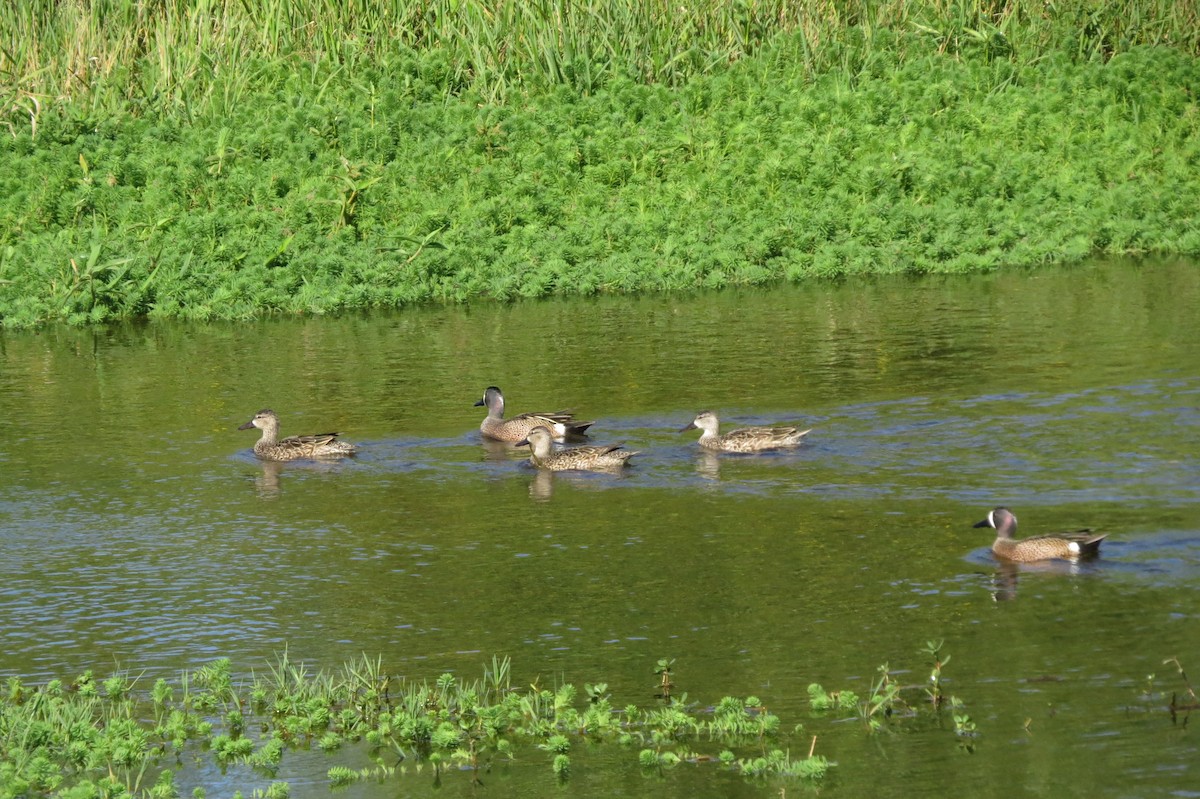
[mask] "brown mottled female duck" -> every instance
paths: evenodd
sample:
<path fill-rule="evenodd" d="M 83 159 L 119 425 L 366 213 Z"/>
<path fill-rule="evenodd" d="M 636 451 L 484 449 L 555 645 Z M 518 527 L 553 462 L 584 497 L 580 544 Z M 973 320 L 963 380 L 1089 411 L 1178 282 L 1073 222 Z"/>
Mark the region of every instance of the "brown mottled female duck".
<path fill-rule="evenodd" d="M 533 428 L 525 439 L 514 443 L 518 446 L 529 446 L 531 450 L 530 461 L 535 467 L 552 471 L 587 470 L 598 471 L 616 471 L 626 466 L 628 459 L 639 453 L 623 449 L 621 444 L 598 446 L 583 446 L 554 451 L 552 447 L 553 433 L 542 425 Z"/>
<path fill-rule="evenodd" d="M 347 456 L 355 453 L 356 447 L 352 444 L 336 440 L 340 433 L 328 433 L 312 435 L 293 436 L 278 440 L 279 421 L 275 411 L 268 409 L 262 409 L 252 419 L 238 427 L 239 431 L 254 427 L 262 430 L 262 437 L 253 445 L 254 452 L 260 459 L 274 461 L 285 461 Z"/>
<path fill-rule="evenodd" d="M 796 427 L 751 427 L 736 429 L 723 435 L 718 434 L 719 422 L 717 415 L 710 411 L 705 411 L 696 416 L 694 420 L 678 432 L 696 428 L 703 430 L 698 442 L 704 448 L 715 451 L 743 453 L 757 452 L 797 446 L 811 429 L 801 431 Z"/>
<path fill-rule="evenodd" d="M 1098 555 L 1100 544 L 1107 534 L 1095 534 L 1088 530 L 1040 535 L 1018 540 L 1013 538 L 1017 525 L 1017 517 L 1006 507 L 997 507 L 988 514 L 987 518 L 975 524 L 975 528 L 990 527 L 996 530 L 997 536 L 992 545 L 992 551 L 997 557 L 1014 562 L 1032 562 L 1044 560 L 1089 558 Z"/>
<path fill-rule="evenodd" d="M 483 398 L 475 403 L 475 406 L 487 406 L 488 413 L 480 426 L 482 435 L 491 439 L 513 443 L 521 441 L 535 428 L 540 426 L 548 428 L 554 438 L 561 439 L 568 436 L 582 436 L 594 422 L 578 422 L 570 412 L 564 411 L 549 413 L 525 413 L 507 420 L 504 419 L 504 399 L 499 387 L 492 386 L 487 388 Z"/>

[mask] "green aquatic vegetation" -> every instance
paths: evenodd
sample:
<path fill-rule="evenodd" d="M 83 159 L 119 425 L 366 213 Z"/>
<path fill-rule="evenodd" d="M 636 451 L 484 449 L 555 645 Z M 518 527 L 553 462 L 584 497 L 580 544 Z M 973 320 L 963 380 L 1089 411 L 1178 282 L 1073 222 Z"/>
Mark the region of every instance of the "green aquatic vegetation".
<path fill-rule="evenodd" d="M 975 723 L 965 710 L 962 701 L 952 695 L 949 700 L 955 732 L 959 739 L 960 748 L 971 754 L 974 750 L 974 739 L 977 735 Z"/>
<path fill-rule="evenodd" d="M 900 685 L 893 680 L 888 664 L 884 662 L 877 670 L 877 675 L 871 686 L 869 697 L 858 705 L 859 716 L 872 732 L 879 730 L 897 711 L 906 710 L 907 706 L 901 695 Z"/>
<path fill-rule="evenodd" d="M 245 757 L 245 762 L 253 767 L 272 773 L 277 770 L 281 762 L 284 750 L 284 744 L 282 740 L 277 738 L 272 738 L 262 742 L 260 746 L 253 752 Z"/>
<path fill-rule="evenodd" d="M 581 699 L 570 682 L 548 690 L 535 683 L 522 690 L 512 685 L 510 661 L 495 658 L 482 679 L 469 681 L 448 673 L 420 683 L 387 676 L 380 660 L 364 659 L 327 673 L 295 662 L 285 653 L 246 686 L 234 679 L 227 658 L 181 674 L 176 684 L 160 678 L 144 694 L 124 672 L 99 680 L 88 671 L 67 688 L 58 680 L 36 689 L 10 679 L 0 705 L 0 745 L 8 755 L 0 767 L 0 795 L 126 795 L 140 792 L 163 799 L 178 796 L 178 772 L 162 766 L 210 758 L 225 771 L 245 767 L 273 779 L 284 766 L 288 750 L 317 748 L 334 756 L 351 745 L 365 746 L 375 765 L 357 770 L 335 763 L 327 772 L 331 786 L 345 785 L 361 779 L 386 779 L 431 767 L 435 775 L 452 766 L 477 773 L 496 760 L 516 757 L 522 749 L 545 752 L 550 772 L 567 781 L 574 766 L 570 755 L 578 740 L 629 747 L 639 744 L 637 762 L 665 769 L 682 762 L 717 763 L 748 776 L 819 778 L 830 765 L 810 750 L 808 759 L 792 759 L 780 721 L 755 697 L 727 697 L 708 710 L 689 703 L 686 696 L 661 701 L 657 707 L 614 709 L 605 683 L 589 683 Z M 258 797 L 286 797 L 289 783 L 277 781 L 251 795 Z M 719 745 L 719 754 L 701 753 L 708 741 Z"/>
<path fill-rule="evenodd" d="M 764 755 L 751 758 L 741 758 L 730 760 L 726 765 L 747 776 L 759 776 L 772 775 L 798 778 L 808 780 L 821 780 L 833 765 L 821 755 L 810 755 L 804 758 L 793 758 L 787 750 L 773 749 Z"/>
<path fill-rule="evenodd" d="M 209 745 L 218 762 L 243 761 L 253 753 L 254 742 L 246 738 L 227 735 L 218 735 L 213 737 Z"/>
<path fill-rule="evenodd" d="M 370 776 L 370 770 L 356 771 L 344 766 L 333 766 L 328 769 L 327 776 L 331 786 L 335 788 L 349 785 L 359 780 Z"/>
<path fill-rule="evenodd" d="M 848 690 L 827 692 L 820 684 L 812 683 L 807 688 L 810 704 L 814 711 L 824 711 L 834 709 L 854 709 L 858 707 L 860 701 L 858 695 Z"/>
<path fill-rule="evenodd" d="M 19 795 L 27 792 L 49 794 L 76 783 L 76 775 L 94 775 L 102 783 L 104 774 L 113 786 L 121 785 L 133 793 L 141 788 L 153 761 L 162 753 L 162 746 L 154 741 L 153 733 L 135 713 L 134 704 L 125 698 L 103 697 L 81 689 L 92 684 L 90 675 L 83 675 L 76 683 L 76 692 L 34 691 L 21 703 L 6 702 L 0 715 L 0 746 L 6 754 L 5 763 L 0 769 L 0 794 Z"/>
<path fill-rule="evenodd" d="M 667 743 L 692 737 L 699 733 L 702 728 L 700 720 L 686 710 L 687 700 L 685 695 L 670 705 L 649 710 L 642 714 L 643 725 L 649 732 L 649 739 L 656 743 Z"/>
<path fill-rule="evenodd" d="M 272 782 L 265 791 L 262 792 L 263 799 L 287 799 L 290 795 L 290 785 L 286 782 Z"/>
<path fill-rule="evenodd" d="M 675 685 L 672 682 L 674 659 L 659 659 L 656 666 L 654 673 L 660 677 L 659 692 L 656 697 L 665 701 L 669 701 L 671 696 L 671 691 Z"/>
<path fill-rule="evenodd" d="M 661 751 L 654 749 L 644 749 L 639 752 L 639 764 L 644 768 L 662 768 L 674 766 L 682 761 L 680 755 L 673 751 Z"/>
<path fill-rule="evenodd" d="M 780 728 L 780 719 L 763 707 L 758 697 L 748 697 L 744 700 L 733 697 L 725 697 L 714 707 L 711 718 L 707 723 L 710 736 L 714 740 L 718 739 L 743 738 L 761 739 L 778 735 Z"/>
<path fill-rule="evenodd" d="M 920 652 L 931 659 L 930 677 L 926 685 L 906 686 L 898 682 L 886 662 L 879 666 L 871 682 L 869 694 L 865 699 L 850 691 L 826 691 L 820 684 L 814 683 L 808 686 L 809 701 L 814 712 L 823 713 L 836 710 L 854 712 L 870 733 L 892 729 L 897 725 L 923 720 L 942 726 L 944 717 L 943 712 L 947 707 L 960 747 L 967 752 L 973 752 L 977 735 L 976 724 L 967 712 L 965 704 L 959 697 L 946 693 L 943 672 L 951 657 L 944 653 L 944 640 L 929 640 Z M 920 690 L 929 701 L 927 712 L 923 705 L 911 702 L 907 697 Z"/>
<path fill-rule="evenodd" d="M 1185 725 L 1191 711 L 1200 709 L 1200 700 L 1192 686 L 1178 657 L 1172 657 L 1163 661 L 1164 665 L 1170 664 L 1175 667 L 1183 683 L 1185 696 L 1181 701 L 1178 692 L 1172 693 L 1168 709 L 1173 722 L 1177 721 L 1179 713 L 1183 713 Z M 1149 676 L 1148 681 L 1153 682 L 1153 675 Z"/>
<path fill-rule="evenodd" d="M 1092 253 L 1200 252 L 1193 210 L 1200 201 L 1197 21 L 1162 0 L 1126 0 L 1102 5 L 1071 0 L 1042 15 L 982 2 L 819 3 L 701 3 L 684 22 L 661 1 L 553 4 L 547 17 L 504 2 L 490 26 L 461 13 L 425 14 L 428 4 L 392 3 L 389 14 L 353 13 L 309 0 L 272 0 L 314 22 L 285 31 L 244 3 L 218 2 L 217 23 L 196 26 L 189 4 L 102 9 L 75 2 L 18 4 L 0 12 L 0 40 L 22 42 L 17 50 L 0 50 L 0 69 L 13 76 L 0 96 L 0 325 L 18 328 L 59 321 L 82 324 L 122 318 L 247 319 L 264 314 L 316 314 L 435 301 L 712 288 L 878 273 L 964 272 L 1076 259 Z"/>
<path fill-rule="evenodd" d="M 933 661 L 928 685 L 925 690 L 934 708 L 939 709 L 946 700 L 942 682 L 942 669 L 951 660 L 949 655 L 942 656 L 942 649 L 944 645 L 944 640 L 932 640 L 927 642 L 923 651 L 931 657 Z"/>
<path fill-rule="evenodd" d="M 154 730 L 155 735 L 162 740 L 169 743 L 178 751 L 183 750 L 189 740 L 206 738 L 212 732 L 213 723 L 206 720 L 194 712 L 179 708 L 173 708 L 161 713 L 156 705 L 155 714 L 156 723 Z"/>
<path fill-rule="evenodd" d="M 182 694 L 182 704 L 200 711 L 237 710 L 241 705 L 232 681 L 230 662 L 228 658 L 220 658 L 191 672 L 186 672 L 181 676 Z"/>
<path fill-rule="evenodd" d="M 14 705 L 22 703 L 29 693 L 29 689 L 23 684 L 19 677 L 12 676 L 7 679 L 5 684 L 6 698 L 9 703 Z"/>

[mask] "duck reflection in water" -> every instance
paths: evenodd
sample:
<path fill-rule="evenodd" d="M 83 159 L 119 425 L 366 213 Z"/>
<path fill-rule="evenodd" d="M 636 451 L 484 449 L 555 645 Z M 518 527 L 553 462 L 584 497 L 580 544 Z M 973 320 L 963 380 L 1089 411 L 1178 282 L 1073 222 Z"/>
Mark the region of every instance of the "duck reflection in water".
<path fill-rule="evenodd" d="M 288 470 L 303 470 L 307 472 L 329 473 L 340 471 L 342 466 L 336 461 L 296 461 L 290 462 L 264 460 L 259 462 L 262 472 L 254 477 L 255 491 L 261 499 L 276 499 L 283 491 L 284 482 L 282 478 L 283 473 Z"/>
<path fill-rule="evenodd" d="M 996 570 L 992 578 L 992 597 L 994 601 L 999 602 L 1015 600 L 1017 596 L 1018 584 L 1021 575 L 1045 574 L 1050 575 L 1075 576 L 1096 571 L 1098 567 L 1090 561 L 1066 561 L 1062 560 L 1042 561 L 1031 563 L 1019 563 L 1011 561 L 999 560 L 996 565 Z"/>
<path fill-rule="evenodd" d="M 261 461 L 262 471 L 261 476 L 256 476 L 254 481 L 256 490 L 260 498 L 267 499 L 277 498 L 281 491 L 280 474 L 283 468 L 283 462 L 277 461 L 265 461 Z"/>
<path fill-rule="evenodd" d="M 529 495 L 531 499 L 542 502 L 550 500 L 553 494 L 554 484 L 554 472 L 542 469 L 536 469 L 534 476 L 529 486 Z"/>
<path fill-rule="evenodd" d="M 720 480 L 720 474 L 721 458 L 716 452 L 702 448 L 698 454 L 696 460 L 696 471 L 703 478 L 711 480 Z"/>
<path fill-rule="evenodd" d="M 537 502 L 545 502 L 551 500 L 557 487 L 566 486 L 567 491 L 593 491 L 604 490 L 612 486 L 616 480 L 630 479 L 628 474 L 616 471 L 556 471 L 535 468 L 529 484 L 528 491 L 530 499 Z"/>
<path fill-rule="evenodd" d="M 491 439 L 486 437 L 481 437 L 480 442 L 485 452 L 484 456 L 487 461 L 502 462 L 512 460 L 526 460 L 528 456 L 527 450 L 516 447 L 513 443 Z"/>

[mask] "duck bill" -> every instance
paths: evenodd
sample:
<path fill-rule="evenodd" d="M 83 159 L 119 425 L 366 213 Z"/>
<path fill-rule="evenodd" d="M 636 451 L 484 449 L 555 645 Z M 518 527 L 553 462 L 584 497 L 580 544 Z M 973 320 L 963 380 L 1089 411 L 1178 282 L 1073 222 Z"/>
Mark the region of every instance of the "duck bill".
<path fill-rule="evenodd" d="M 518 447 L 529 446 L 530 444 L 528 437 L 514 443 L 514 446 Z"/>
<path fill-rule="evenodd" d="M 680 433 L 696 428 L 694 421 L 676 431 Z"/>
<path fill-rule="evenodd" d="M 483 406 L 486 404 L 484 399 L 480 399 L 473 404 L 474 407 L 478 407 Z"/>
<path fill-rule="evenodd" d="M 990 527 L 991 525 L 988 519 L 985 519 L 973 525 L 974 528 L 981 528 Z"/>
<path fill-rule="evenodd" d="M 254 427 L 253 420 L 252 420 L 243 424 L 238 427 L 239 430 L 245 430 Z"/>

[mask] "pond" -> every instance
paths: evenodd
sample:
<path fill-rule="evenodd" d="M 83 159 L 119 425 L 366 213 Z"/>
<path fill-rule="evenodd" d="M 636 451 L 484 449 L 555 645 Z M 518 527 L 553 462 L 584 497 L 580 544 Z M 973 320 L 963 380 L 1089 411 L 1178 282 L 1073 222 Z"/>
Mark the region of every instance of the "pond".
<path fill-rule="evenodd" d="M 1194 795 L 1200 742 L 1165 706 L 1188 685 L 1170 658 L 1200 676 L 1200 267 L 1188 261 L 1106 262 L 965 277 L 885 278 L 687 295 L 581 299 L 409 310 L 384 315 L 206 325 L 145 324 L 0 335 L 0 674 L 35 681 L 129 668 L 147 684 L 227 655 L 244 678 L 286 650 L 292 659 L 333 669 L 368 652 L 408 679 L 479 678 L 493 654 L 511 656 L 515 684 L 606 681 L 616 705 L 654 705 L 657 660 L 673 657 L 676 689 L 703 705 L 753 693 L 819 752 L 837 763 L 821 790 L 826 796 Z M 627 474 L 538 474 L 511 448 L 483 445 L 475 403 L 489 384 L 502 387 L 511 413 L 568 408 L 595 422 L 590 439 L 639 449 Z M 809 712 L 808 684 L 866 692 L 884 662 L 907 685 L 928 678 L 927 640 L 944 640 L 946 684 L 978 726 L 970 753 L 947 721 L 870 734 L 857 718 L 843 722 Z M 575 756 L 569 793 L 655 796 L 801 794 L 804 783 L 748 781 L 696 763 L 648 776 L 630 751 L 600 749 Z M 1018 513 L 1021 536 L 1088 526 L 1110 534 L 1097 562 L 1002 569 L 990 554 L 991 531 L 971 527 L 999 504 Z M 279 412 L 283 435 L 339 429 L 362 453 L 341 463 L 261 464 L 250 451 L 258 432 L 236 429 L 263 406 Z M 795 423 L 814 429 L 799 450 L 753 456 L 700 454 L 696 431 L 676 432 L 701 409 L 719 410 L 724 425 Z M 561 795 L 542 752 L 484 776 L 485 794 Z M 349 796 L 479 794 L 467 776 L 421 774 L 352 787 Z M 327 796 L 329 757 L 289 752 L 279 775 L 297 796 Z M 267 784 L 262 775 L 236 770 L 190 776 L 221 796 Z"/>

